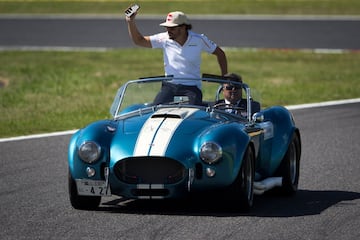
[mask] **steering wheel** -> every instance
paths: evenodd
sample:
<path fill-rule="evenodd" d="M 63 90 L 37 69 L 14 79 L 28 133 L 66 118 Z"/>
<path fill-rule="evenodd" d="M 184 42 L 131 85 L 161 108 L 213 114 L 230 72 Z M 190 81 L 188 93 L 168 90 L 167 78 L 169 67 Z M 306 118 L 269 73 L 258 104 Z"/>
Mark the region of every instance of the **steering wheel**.
<path fill-rule="evenodd" d="M 240 111 L 244 111 L 247 109 L 240 107 L 235 106 L 232 104 L 223 103 L 220 103 L 216 104 L 212 107 L 215 109 L 219 109 L 223 110 L 230 109 L 237 111 L 240 113 Z"/>
<path fill-rule="evenodd" d="M 224 102 L 225 103 L 218 103 L 213 106 L 213 108 L 218 109 L 233 109 L 236 107 L 232 104 L 228 104 Z"/>

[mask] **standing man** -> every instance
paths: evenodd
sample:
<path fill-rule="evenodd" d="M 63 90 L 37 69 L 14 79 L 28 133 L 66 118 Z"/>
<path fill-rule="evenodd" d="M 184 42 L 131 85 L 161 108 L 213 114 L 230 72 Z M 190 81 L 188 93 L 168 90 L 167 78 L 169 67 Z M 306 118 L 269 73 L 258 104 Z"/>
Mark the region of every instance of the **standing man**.
<path fill-rule="evenodd" d="M 151 48 L 163 48 L 163 53 L 165 74 L 169 76 L 171 75 L 177 78 L 185 78 L 182 80 L 178 79 L 163 83 L 161 91 L 154 100 L 154 104 L 156 104 L 173 101 L 173 97 L 177 95 L 184 95 L 189 97 L 189 104 L 202 104 L 201 81 L 195 80 L 185 80 L 187 78 L 201 78 L 200 68 L 201 62 L 201 52 L 203 51 L 216 55 L 222 76 L 227 73 L 227 60 L 224 51 L 213 42 L 208 39 L 205 35 L 196 33 L 190 30 L 193 28 L 184 12 L 177 11 L 168 13 L 165 22 L 159 25 L 164 27 L 168 31 L 149 36 L 143 36 L 139 31 L 135 23 L 136 13 L 131 16 L 126 18 L 129 34 L 134 43 L 139 46 Z"/>

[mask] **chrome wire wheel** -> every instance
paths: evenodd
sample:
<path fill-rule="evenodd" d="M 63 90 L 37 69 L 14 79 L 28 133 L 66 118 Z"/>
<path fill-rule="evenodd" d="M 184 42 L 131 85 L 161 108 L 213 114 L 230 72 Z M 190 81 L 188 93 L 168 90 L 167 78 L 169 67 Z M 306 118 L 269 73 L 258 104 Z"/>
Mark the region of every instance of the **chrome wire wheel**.
<path fill-rule="evenodd" d="M 241 210 L 248 211 L 250 210 L 253 204 L 253 198 L 254 194 L 253 190 L 254 180 L 254 157 L 253 152 L 251 147 L 248 147 L 244 156 L 242 162 L 241 168 L 237 179 L 235 182 L 235 191 L 237 195 L 236 199 L 238 199 L 236 203 Z"/>
<path fill-rule="evenodd" d="M 231 206 L 231 210 L 234 211 L 249 212 L 253 206 L 254 190 L 254 182 L 255 174 L 254 159 L 255 161 L 253 150 L 251 146 L 248 146 L 241 162 L 240 168 L 236 178 L 233 183 L 228 187 L 225 199 L 231 203 L 226 206 Z"/>

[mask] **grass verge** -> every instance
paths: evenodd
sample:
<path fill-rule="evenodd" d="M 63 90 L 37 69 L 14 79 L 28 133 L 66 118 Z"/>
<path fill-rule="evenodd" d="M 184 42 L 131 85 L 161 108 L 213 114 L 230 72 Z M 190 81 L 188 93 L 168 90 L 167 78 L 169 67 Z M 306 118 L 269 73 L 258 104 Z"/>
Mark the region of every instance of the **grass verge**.
<path fill-rule="evenodd" d="M 228 0 L 224 1 L 212 0 L 175 0 L 171 1 L 163 0 L 141 0 L 135 1 L 113 0 L 112 1 L 104 0 L 99 1 L 93 0 L 79 0 L 75 1 L 53 0 L 14 0 L 10 1 L 6 0 L 0 0 L 0 13 L 23 14 L 21 13 L 44 14 L 60 14 L 64 13 L 85 14 L 118 14 L 122 16 L 125 8 L 134 2 L 140 4 L 142 14 L 163 14 L 175 10 L 181 10 L 189 14 L 274 14 L 317 15 L 360 15 L 360 1 L 356 0 L 267 0 Z"/>
<path fill-rule="evenodd" d="M 4 51 L 0 53 L 0 137 L 4 137 L 65 130 L 80 128 L 93 121 L 109 117 L 108 110 L 118 87 L 127 80 L 145 76 L 161 75 L 163 71 L 161 51 L 150 49 L 122 49 L 103 52 L 94 52 L 88 51 L 78 52 L 36 51 Z M 360 98 L 360 87 L 358 83 L 360 76 L 360 53 L 330 54 L 319 54 L 311 52 L 263 50 L 253 51 L 241 49 L 226 49 L 229 62 L 229 70 L 241 74 L 246 82 L 261 94 L 263 106 L 296 104 L 350 98 Z M 213 55 L 203 54 L 202 72 L 219 74 L 217 63 Z"/>

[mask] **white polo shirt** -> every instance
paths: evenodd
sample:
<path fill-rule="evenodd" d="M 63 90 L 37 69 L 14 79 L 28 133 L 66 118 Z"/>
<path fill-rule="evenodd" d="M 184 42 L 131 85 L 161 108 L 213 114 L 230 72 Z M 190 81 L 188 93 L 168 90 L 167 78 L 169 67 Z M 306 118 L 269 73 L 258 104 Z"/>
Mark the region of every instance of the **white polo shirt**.
<path fill-rule="evenodd" d="M 200 78 L 201 76 L 200 68 L 201 62 L 201 52 L 204 51 L 210 53 L 210 54 L 214 52 L 217 46 L 215 43 L 210 40 L 204 35 L 195 33 L 191 31 L 188 31 L 188 38 L 184 45 L 182 46 L 175 41 L 170 39 L 167 32 L 157 34 L 150 36 L 151 43 L 153 48 L 163 48 L 164 66 L 166 76 L 167 75 L 172 75 L 177 78 L 181 77 L 186 78 Z M 186 85 L 197 86 L 201 89 L 201 81 L 174 80 L 173 83 Z"/>

